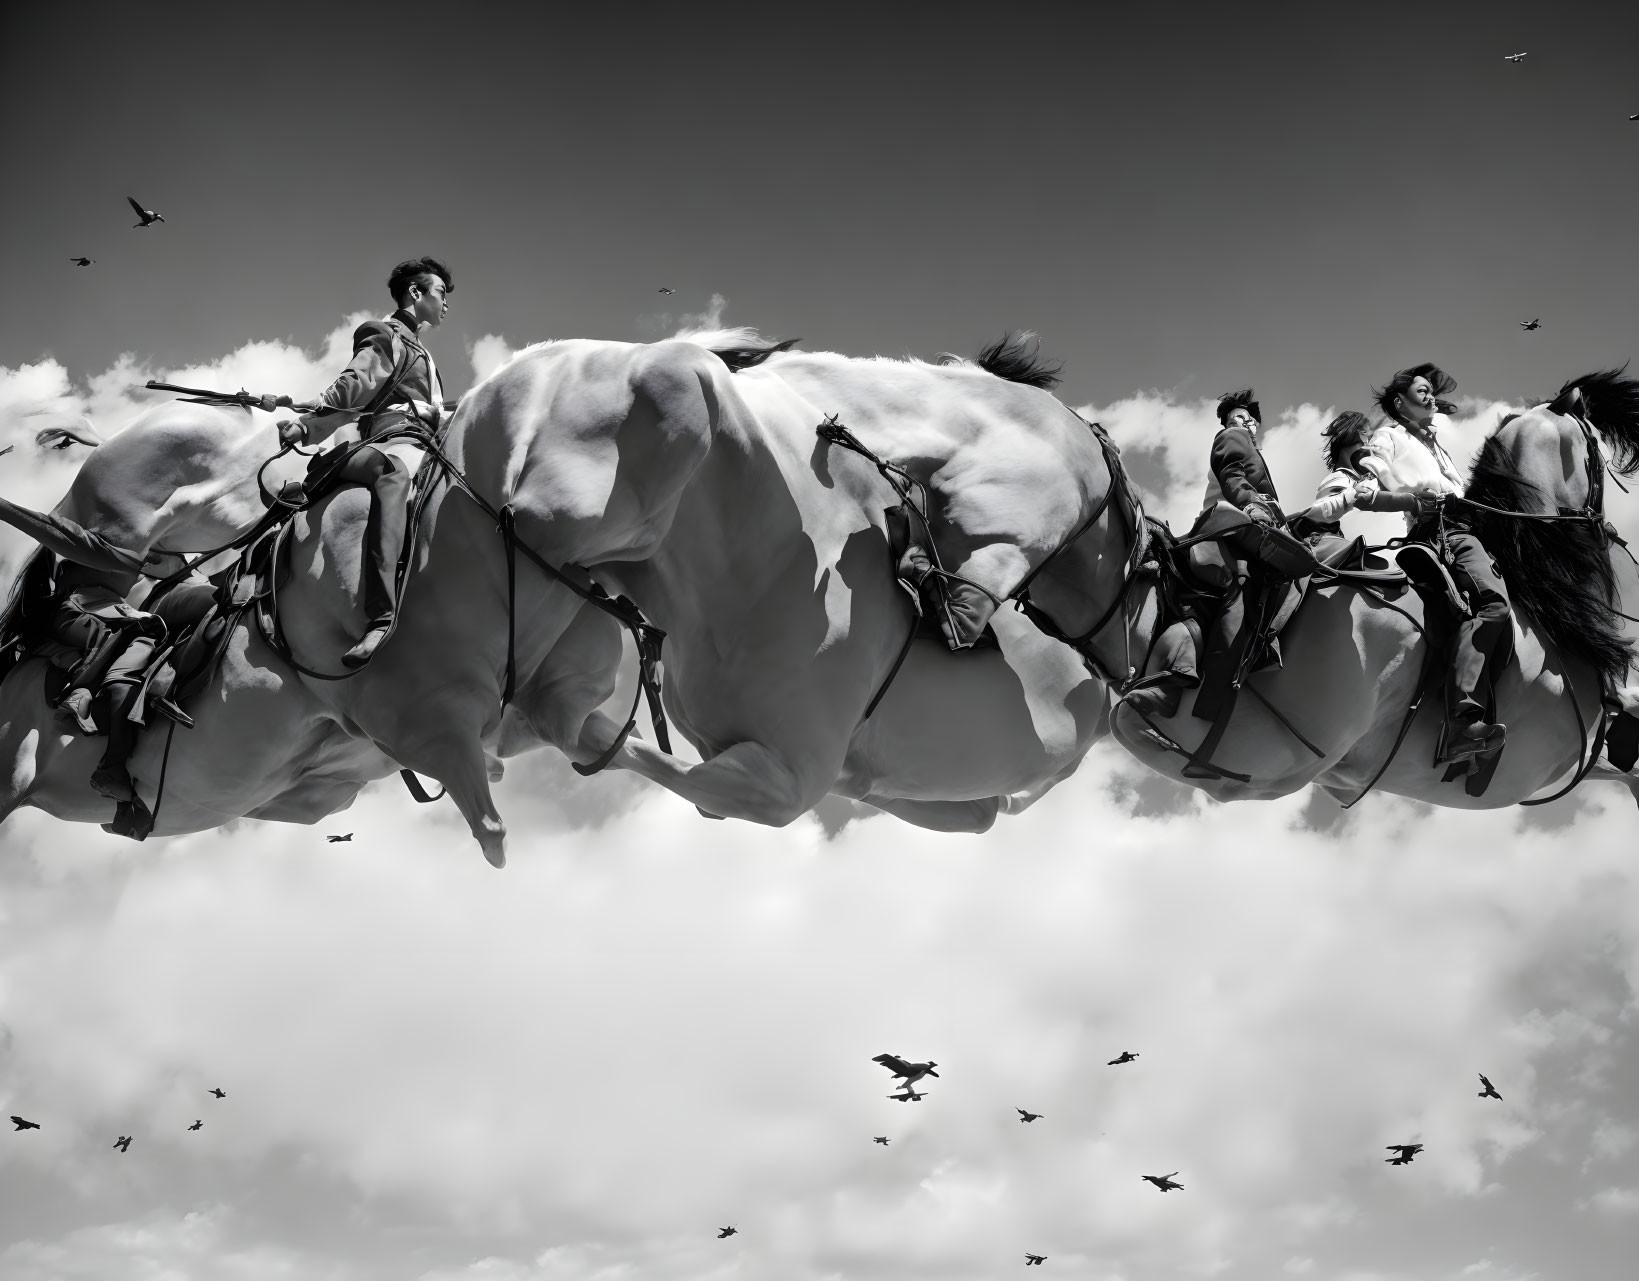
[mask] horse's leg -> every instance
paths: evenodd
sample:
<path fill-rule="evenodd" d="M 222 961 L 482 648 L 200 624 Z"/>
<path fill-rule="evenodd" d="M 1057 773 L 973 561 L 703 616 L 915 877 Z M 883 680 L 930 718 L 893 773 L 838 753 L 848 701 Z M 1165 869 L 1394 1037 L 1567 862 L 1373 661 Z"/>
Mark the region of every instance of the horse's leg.
<path fill-rule="evenodd" d="M 110 542 L 100 534 L 59 513 L 41 513 L 0 498 L 0 521 L 12 526 L 62 558 L 99 570 L 128 573 L 138 571 L 143 563 L 143 557 Z"/>
<path fill-rule="evenodd" d="M 934 801 L 910 800 L 869 795 L 861 798 L 864 803 L 918 827 L 938 832 L 982 834 L 990 829 L 1006 798 L 994 797 L 965 801 Z"/>
<path fill-rule="evenodd" d="M 628 740 L 617 759 L 619 764 L 664 787 L 713 815 L 726 818 L 739 818 L 769 826 L 784 827 L 818 803 L 840 772 L 842 752 L 826 778 L 820 768 L 799 769 L 772 747 L 752 740 L 738 742 L 699 764 L 690 765 L 644 741 Z"/>

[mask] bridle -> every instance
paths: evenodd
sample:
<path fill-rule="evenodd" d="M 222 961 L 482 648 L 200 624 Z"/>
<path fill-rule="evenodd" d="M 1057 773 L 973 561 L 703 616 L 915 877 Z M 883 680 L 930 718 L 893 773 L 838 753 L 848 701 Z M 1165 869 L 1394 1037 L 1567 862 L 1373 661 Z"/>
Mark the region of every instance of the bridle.
<path fill-rule="evenodd" d="M 1099 423 L 1087 421 L 1099 442 L 1108 477 L 1105 493 L 1087 519 L 1026 575 L 1009 597 L 1030 622 L 1047 636 L 1073 648 L 1093 672 L 1109 686 L 1123 693 L 1138 673 L 1132 662 L 1131 622 L 1127 607 L 1135 584 L 1148 577 L 1144 560 L 1152 534 L 1151 524 L 1120 460 L 1119 450 Z M 1116 507 L 1128 529 L 1131 541 L 1118 590 L 1094 623 L 1078 635 L 1070 636 L 1048 613 L 1031 600 L 1028 589 L 1035 577 L 1096 524 L 1117 496 Z M 1124 624 L 1126 672 L 1117 676 L 1093 650 L 1094 639 L 1119 616 Z"/>

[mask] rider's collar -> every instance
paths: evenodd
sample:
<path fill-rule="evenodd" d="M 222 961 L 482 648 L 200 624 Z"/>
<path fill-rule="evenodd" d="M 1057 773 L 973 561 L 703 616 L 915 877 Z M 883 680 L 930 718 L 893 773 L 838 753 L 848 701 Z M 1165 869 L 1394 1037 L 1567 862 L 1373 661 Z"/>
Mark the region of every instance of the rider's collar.
<path fill-rule="evenodd" d="M 400 308 L 393 313 L 391 319 L 398 321 L 411 331 L 412 335 L 417 334 L 419 326 L 413 312 L 407 308 Z"/>

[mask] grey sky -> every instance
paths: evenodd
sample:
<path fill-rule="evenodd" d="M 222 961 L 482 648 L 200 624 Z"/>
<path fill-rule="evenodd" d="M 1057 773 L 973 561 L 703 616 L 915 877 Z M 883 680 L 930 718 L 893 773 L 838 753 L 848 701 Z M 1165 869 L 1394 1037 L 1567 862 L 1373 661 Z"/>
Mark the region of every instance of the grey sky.
<path fill-rule="evenodd" d="M 1068 364 L 1067 397 L 1106 402 L 1139 387 L 1182 387 L 1197 395 L 1255 382 L 1269 404 L 1354 404 L 1385 372 L 1431 355 L 1492 395 L 1526 397 L 1576 371 L 1626 360 L 1639 337 L 1639 243 L 1629 224 L 1638 202 L 1639 16 L 1609 4 L 1508 3 L 1452 5 L 1086 6 L 1079 12 L 955 4 L 939 11 L 847 5 L 774 13 L 394 5 L 391 22 L 363 7 L 282 5 L 274 11 L 171 6 L 8 7 L 0 162 L 16 193 L 0 212 L 8 305 L 0 311 L 0 357 L 103 366 L 124 349 L 174 366 L 229 335 L 310 342 L 343 311 L 384 306 L 386 269 L 412 252 L 445 255 L 458 279 L 448 338 L 645 337 L 642 315 L 728 297 L 733 320 L 841 351 L 890 354 L 969 350 L 1007 326 L 1033 326 Z M 126 193 L 167 215 L 164 226 L 132 231 Z M 1543 330 L 1522 335 L 1515 321 L 1541 315 Z"/>
<path fill-rule="evenodd" d="M 1218 808 L 1104 745 L 1041 804 L 979 838 L 934 836 L 838 803 L 781 831 L 718 822 L 626 775 L 580 780 L 554 755 L 515 759 L 496 796 L 515 837 L 508 869 L 491 872 L 448 804 L 422 809 L 385 783 L 317 829 L 253 823 L 142 847 L 24 810 L 0 829 L 0 1109 L 42 1121 L 41 1132 L 0 1131 L 0 1281 L 762 1281 L 979 1281 L 1046 1253 L 1040 1276 L 1122 1281 L 1627 1281 L 1639 1243 L 1639 869 L 1633 801 L 1611 786 L 1535 811 L 1461 814 L 1376 796 L 1344 815 L 1322 797 Z M 1284 494 L 1313 485 L 1318 425 L 1402 364 L 1433 357 L 1462 380 L 1461 457 L 1507 407 L 1639 354 L 1639 15 L 1614 5 L 1166 6 L 1123 13 L 986 6 L 575 12 L 514 6 L 17 6 L 0 9 L 0 446 L 0 492 L 45 507 L 66 487 L 78 458 L 32 451 L 30 407 L 88 410 L 109 431 L 130 418 L 129 385 L 168 371 L 263 390 L 313 391 L 340 362 L 353 313 L 386 311 L 385 274 L 404 255 L 443 255 L 457 276 L 451 320 L 431 341 L 454 392 L 507 348 L 550 337 L 655 338 L 725 297 L 725 320 L 853 354 L 969 351 L 1009 326 L 1032 326 L 1067 367 L 1063 397 L 1109 423 L 1161 515 L 1186 523 L 1199 499 L 1213 394 L 1253 382 L 1267 411 L 1266 451 Z M 890 1103 L 879 1051 L 940 1061 L 923 1103 Z M 1612 519 L 1639 532 L 1639 498 L 1610 493 Z M 1384 1166 L 1385 1143 L 1426 1142 L 1411 1167 Z M 1137 1177 L 1177 1169 L 1186 1191 L 1162 1196 Z M 127 193 L 168 219 L 136 232 Z M 1506 1099 L 1475 1098 L 1484 1070 Z"/>

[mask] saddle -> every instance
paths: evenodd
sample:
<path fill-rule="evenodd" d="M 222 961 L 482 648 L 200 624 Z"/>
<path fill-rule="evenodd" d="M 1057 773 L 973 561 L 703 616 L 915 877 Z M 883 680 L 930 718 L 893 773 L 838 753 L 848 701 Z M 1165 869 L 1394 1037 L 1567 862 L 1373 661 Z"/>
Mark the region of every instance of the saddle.
<path fill-rule="evenodd" d="M 1255 535 L 1242 532 L 1243 526 L 1222 508 L 1206 513 L 1188 537 L 1171 542 L 1163 556 L 1163 627 L 1181 616 L 1192 629 L 1229 603 L 1236 585 L 1226 590 L 1194 569 L 1199 557 L 1184 554 L 1212 539 L 1249 562 L 1245 624 L 1224 653 L 1207 655 L 1195 701 L 1195 714 L 1214 723 L 1182 771 L 1186 777 L 1241 777 L 1210 763 L 1246 678 L 1256 671 L 1279 664 L 1279 635 L 1312 585 L 1345 582 L 1369 585 L 1374 594 L 1390 603 L 1410 589 L 1419 595 L 1427 641 L 1426 659 L 1407 717 L 1407 727 L 1450 659 L 1459 624 L 1473 612 L 1436 548 L 1416 542 L 1378 547 L 1328 531 L 1317 531 L 1301 542 L 1279 528 L 1258 526 Z M 1480 797 L 1488 787 L 1500 757 L 1496 754 L 1449 762 L 1443 781 L 1464 778 L 1467 794 Z M 1432 764 L 1444 765 L 1450 721 L 1443 718 Z M 1271 706 L 1270 711 L 1313 751 L 1320 754 Z M 1635 731 L 1635 752 L 1639 755 L 1639 731 Z"/>

